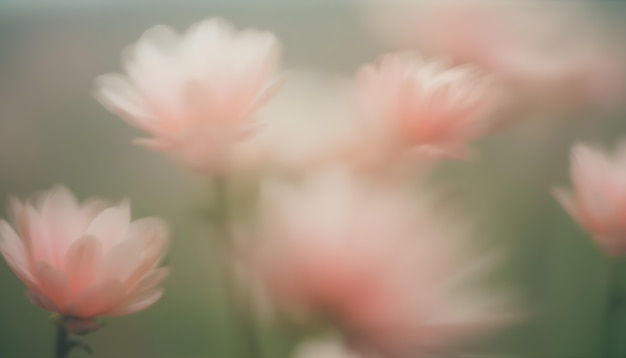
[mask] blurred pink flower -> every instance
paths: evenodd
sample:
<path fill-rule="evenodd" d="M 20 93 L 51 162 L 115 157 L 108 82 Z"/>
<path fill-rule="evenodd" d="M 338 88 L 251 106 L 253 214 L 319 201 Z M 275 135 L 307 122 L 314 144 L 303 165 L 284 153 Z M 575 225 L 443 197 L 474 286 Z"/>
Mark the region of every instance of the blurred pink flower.
<path fill-rule="evenodd" d="M 181 37 L 168 27 L 158 26 L 148 30 L 134 46 L 127 50 L 124 57 L 127 76 L 111 74 L 98 78 L 96 96 L 107 108 L 123 117 L 131 124 L 149 133 L 154 137 L 135 141 L 153 150 L 169 151 L 190 168 L 207 173 L 223 170 L 227 164 L 231 148 L 259 125 L 254 119 L 255 112 L 273 95 L 277 82 L 275 75 L 279 58 L 279 43 L 272 34 L 253 30 L 238 32 L 229 24 L 219 19 L 209 19 L 194 25 Z"/>
<path fill-rule="evenodd" d="M 380 136 L 391 148 L 396 147 L 408 152 L 441 156 L 462 157 L 466 155 L 468 143 L 484 133 L 489 125 L 489 114 L 498 104 L 500 99 L 492 87 L 492 81 L 477 68 L 469 65 L 454 67 L 444 59 L 426 60 L 411 53 L 386 54 L 375 65 L 362 67 L 358 74 L 358 89 L 361 112 L 371 126 L 370 130 Z"/>
<path fill-rule="evenodd" d="M 168 273 L 168 269 L 156 267 L 165 251 L 168 239 L 168 229 L 160 219 L 148 218 L 130 222 L 130 209 L 127 201 L 109 208 L 106 202 L 91 199 L 80 205 L 70 191 L 63 187 L 57 187 L 45 193 L 32 204 L 13 200 L 11 206 L 16 231 L 4 220 L 0 220 L 0 250 L 12 270 L 29 288 L 28 295 L 32 302 L 44 309 L 70 317 L 89 319 L 99 316 L 116 316 L 134 313 L 144 309 L 156 302 L 164 291 L 158 286 Z"/>
<path fill-rule="evenodd" d="M 626 142 L 621 142 L 612 158 L 598 150 L 584 145 L 577 145 L 572 150 L 571 176 L 574 188 L 574 193 L 564 189 L 554 189 L 554 195 L 569 214 L 586 230 L 590 233 L 598 244 L 610 255 L 622 255 L 626 253 Z"/>
<path fill-rule="evenodd" d="M 256 270 L 266 283 L 270 295 L 283 307 L 326 314 L 340 327 L 352 346 L 360 352 L 377 352 L 389 356 L 432 353 L 452 348 L 466 340 L 496 328 L 506 321 L 503 296 L 488 294 L 472 286 L 492 265 L 494 256 L 467 257 L 467 248 L 452 236 L 461 228 L 438 218 L 429 205 L 416 212 L 414 204 L 408 198 L 408 191 L 385 189 L 360 183 L 340 171 L 328 171 L 310 179 L 300 188 L 278 185 L 267 187 L 260 212 L 262 240 L 257 245 Z"/>
<path fill-rule="evenodd" d="M 473 63 L 493 73 L 506 85 L 516 92 L 518 99 L 531 106 L 544 106 L 561 110 L 572 108 L 614 107 L 620 105 L 626 96 L 626 76 L 622 39 L 611 39 L 600 26 L 605 19 L 593 17 L 594 9 L 587 2 L 549 2 L 538 0 L 402 1 L 391 1 L 371 0 L 370 17 L 379 32 L 389 41 L 404 48 L 412 48 L 433 56 L 443 55 L 450 56 L 456 64 Z"/>

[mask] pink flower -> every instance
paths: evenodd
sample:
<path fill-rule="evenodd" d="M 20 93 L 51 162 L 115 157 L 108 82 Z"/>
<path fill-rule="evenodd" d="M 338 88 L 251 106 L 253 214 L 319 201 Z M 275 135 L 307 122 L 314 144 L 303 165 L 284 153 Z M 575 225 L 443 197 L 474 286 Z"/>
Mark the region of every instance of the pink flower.
<path fill-rule="evenodd" d="M 391 148 L 396 147 L 407 152 L 429 153 L 446 156 L 464 156 L 469 142 L 483 134 L 488 125 L 488 115 L 499 99 L 491 87 L 492 82 L 476 68 L 468 65 L 453 67 L 443 59 L 429 61 L 408 52 L 383 56 L 375 65 L 362 68 L 358 74 L 361 114 L 369 120 L 370 130 L 383 138 Z"/>
<path fill-rule="evenodd" d="M 135 141 L 153 150 L 170 151 L 181 161 L 193 169 L 205 172 L 212 172 L 225 169 L 232 148 L 258 125 L 254 118 L 255 113 L 273 93 L 277 83 L 275 76 L 279 55 L 279 45 L 273 34 L 247 30 L 237 33 L 230 24 L 218 19 L 209 19 L 194 25 L 181 38 L 166 26 L 158 26 L 148 30 L 138 42 L 125 53 L 126 76 L 111 74 L 100 77 L 97 81 L 97 97 L 107 108 L 123 117 L 131 124 L 149 133 L 153 137 Z"/>
<path fill-rule="evenodd" d="M 622 142 L 618 147 L 615 154 L 612 158 L 598 150 L 584 145 L 577 145 L 572 150 L 571 176 L 574 188 L 574 193 L 564 189 L 556 189 L 553 194 L 569 214 L 586 230 L 590 233 L 598 244 L 610 255 L 622 255 L 626 253 L 626 142 Z"/>
<path fill-rule="evenodd" d="M 528 1 L 524 0 L 416 1 L 393 2 L 373 0 L 371 16 L 378 30 L 390 41 L 405 48 L 417 49 L 426 54 L 436 56 L 444 54 L 451 57 L 456 64 L 473 63 L 495 74 L 502 83 L 510 88 L 524 104 L 535 107 L 539 106 L 562 111 L 568 109 L 616 107 L 621 104 L 626 92 L 626 73 L 623 64 L 622 39 L 607 37 L 601 25 L 606 19 L 592 17 L 593 10 L 583 2 L 549 2 L 537 0 Z"/>
<path fill-rule="evenodd" d="M 361 352 L 379 352 L 384 356 L 417 355 L 448 349 L 468 339 L 495 328 L 504 323 L 501 296 L 490 296 L 471 286 L 474 280 L 483 275 L 493 262 L 481 257 L 466 257 L 467 249 L 451 236 L 458 228 L 433 214 L 432 206 L 416 211 L 414 205 L 407 199 L 409 191 L 384 189 L 363 184 L 340 172 L 326 172 L 307 181 L 302 188 L 278 186 L 267 189 L 261 210 L 262 220 L 262 240 L 258 244 L 257 271 L 266 282 L 268 291 L 278 304 L 296 309 L 328 314 L 341 329 L 352 345 Z"/>
<path fill-rule="evenodd" d="M 138 312 L 153 304 L 162 296 L 163 289 L 157 286 L 169 274 L 167 269 L 157 267 L 164 253 L 168 239 L 167 227 L 160 219 L 148 218 L 130 222 L 130 209 L 127 201 L 111 207 L 101 200 L 90 200 L 80 204 L 65 187 L 57 187 L 45 193 L 32 204 L 13 200 L 11 206 L 15 230 L 4 220 L 0 221 L 0 251 L 13 271 L 29 287 L 28 295 L 32 302 L 44 309 L 70 317 L 89 319 L 99 316 L 118 316 Z"/>

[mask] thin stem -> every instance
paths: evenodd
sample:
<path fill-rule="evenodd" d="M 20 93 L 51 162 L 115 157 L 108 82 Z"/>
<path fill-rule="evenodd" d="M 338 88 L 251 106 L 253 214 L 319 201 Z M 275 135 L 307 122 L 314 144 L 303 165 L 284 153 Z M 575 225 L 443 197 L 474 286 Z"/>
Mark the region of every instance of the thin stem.
<path fill-rule="evenodd" d="M 68 358 L 70 352 L 73 347 L 70 337 L 69 333 L 66 329 L 64 323 L 64 318 L 59 318 L 56 325 L 57 327 L 56 335 L 55 352 L 55 358 Z"/>
<path fill-rule="evenodd" d="M 620 289 L 620 269 L 619 260 L 615 258 L 612 258 L 610 264 L 607 297 L 607 301 L 605 311 L 605 321 L 603 347 L 603 353 L 602 357 L 607 358 L 618 358 L 615 354 L 614 349 L 619 323 L 618 314 L 623 302 L 623 295 Z"/>
<path fill-rule="evenodd" d="M 236 247 L 235 238 L 230 229 L 231 214 L 229 209 L 228 186 L 228 179 L 224 176 L 216 176 L 214 179 L 215 210 L 216 226 L 220 233 L 222 246 L 227 255 L 223 255 L 226 259 L 225 265 L 226 289 L 229 300 L 233 303 L 232 308 L 235 319 L 239 324 L 246 346 L 246 356 L 250 358 L 257 358 L 261 356 L 255 324 L 254 314 L 250 298 L 249 292 L 243 292 L 243 287 L 237 284 L 238 278 L 234 263 L 228 259 L 236 255 Z"/>

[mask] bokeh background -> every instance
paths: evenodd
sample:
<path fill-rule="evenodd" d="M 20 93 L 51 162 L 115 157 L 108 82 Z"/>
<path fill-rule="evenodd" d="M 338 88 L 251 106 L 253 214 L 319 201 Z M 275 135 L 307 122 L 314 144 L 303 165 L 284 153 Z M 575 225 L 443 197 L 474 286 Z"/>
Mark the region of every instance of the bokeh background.
<path fill-rule="evenodd" d="M 64 183 L 80 197 L 101 196 L 117 200 L 128 196 L 133 202 L 133 217 L 161 216 L 172 225 L 173 239 L 167 263 L 173 272 L 165 284 L 166 294 L 159 303 L 139 314 L 109 320 L 107 326 L 86 338 L 95 351 L 94 358 L 156 358 L 239 357 L 243 343 L 238 339 L 212 269 L 206 208 L 210 194 L 207 180 L 184 171 L 163 156 L 130 144 L 139 133 L 100 106 L 92 97 L 93 80 L 97 75 L 120 70 L 119 53 L 148 27 L 163 23 L 181 30 L 206 17 L 222 16 L 241 28 L 250 26 L 275 32 L 284 44 L 285 65 L 350 76 L 360 64 L 368 63 L 390 48 L 378 40 L 364 21 L 357 1 L 282 0 L 126 1 L 49 1 L 0 1 L 0 202 L 6 202 L 10 194 L 24 198 L 58 183 Z M 608 260 L 550 196 L 550 187 L 568 183 L 569 147 L 576 141 L 598 142 L 608 146 L 626 135 L 626 114 L 600 114 L 567 118 L 535 118 L 480 142 L 474 161 L 442 165 L 436 174 L 436 182 L 449 190 L 479 224 L 478 234 L 502 246 L 510 254 L 497 276 L 502 284 L 518 289 L 524 298 L 527 320 L 480 343 L 477 351 L 496 357 L 561 358 L 597 358 L 601 350 L 607 289 Z M 0 358 L 51 357 L 54 329 L 47 313 L 31 305 L 24 297 L 25 288 L 4 263 L 0 262 Z M 262 327 L 262 358 L 289 357 L 294 340 L 280 338 L 289 333 L 270 325 Z M 621 340 L 616 348 L 621 357 L 626 357 L 626 339 Z M 619 312 L 622 319 L 620 336 L 626 338 L 626 312 Z M 622 9 L 617 1 L 608 5 Z M 77 351 L 73 357 L 88 356 Z"/>

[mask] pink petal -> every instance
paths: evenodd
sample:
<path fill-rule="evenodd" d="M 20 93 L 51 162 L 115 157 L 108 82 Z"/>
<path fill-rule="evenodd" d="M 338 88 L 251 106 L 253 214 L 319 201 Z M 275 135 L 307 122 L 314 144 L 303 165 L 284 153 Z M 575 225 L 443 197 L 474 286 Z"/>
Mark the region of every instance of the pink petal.
<path fill-rule="evenodd" d="M 25 292 L 27 297 L 31 303 L 45 310 L 52 312 L 58 312 L 60 311 L 56 304 L 49 299 L 45 296 L 39 294 L 31 290 Z"/>
<path fill-rule="evenodd" d="M 108 316 L 117 316 L 126 315 L 138 312 L 147 308 L 152 305 L 156 302 L 163 296 L 164 290 L 160 288 L 152 290 L 143 293 L 137 296 L 132 297 L 113 309 L 107 312 L 103 313 L 103 315 Z"/>
<path fill-rule="evenodd" d="M 144 247 L 143 240 L 140 238 L 130 238 L 119 243 L 111 249 L 105 254 L 99 267 L 98 280 L 114 279 L 124 283 L 136 269 L 140 262 Z"/>
<path fill-rule="evenodd" d="M 18 228 L 32 263 L 40 261 L 57 267 L 59 263 L 55 259 L 53 245 L 44 229 L 42 216 L 30 205 L 26 204 L 18 217 Z"/>
<path fill-rule="evenodd" d="M 44 296 L 53 302 L 54 302 L 57 307 L 62 310 L 66 307 L 69 293 L 69 287 L 67 279 L 63 272 L 55 269 L 45 262 L 37 262 L 35 265 L 35 274 L 38 285 L 38 293 Z"/>
<path fill-rule="evenodd" d="M 102 257 L 102 244 L 99 239 L 93 236 L 85 236 L 72 244 L 68 250 L 64 260 L 65 264 L 64 269 L 69 279 L 70 289 L 73 294 L 81 291 L 94 283 L 94 279 Z"/>
<path fill-rule="evenodd" d="M 167 278 L 169 274 L 169 269 L 162 267 L 154 270 L 148 274 L 143 277 L 136 285 L 132 290 L 132 295 L 140 294 L 144 292 L 148 291 L 154 288 Z"/>
<path fill-rule="evenodd" d="M 82 318 L 89 318 L 99 316 L 117 306 L 124 298 L 124 286 L 120 281 L 114 280 L 107 280 L 98 285 L 92 287 L 84 291 L 73 299 L 67 309 L 67 313 Z"/>
<path fill-rule="evenodd" d="M 142 240 L 144 245 L 142 254 L 139 263 L 128 279 L 126 283 L 130 288 L 134 285 L 150 270 L 157 266 L 165 252 L 167 248 L 168 240 L 168 230 L 167 226 L 162 220 L 155 218 L 145 218 L 133 222 L 129 230 L 129 236 L 132 238 L 137 238 Z"/>
<path fill-rule="evenodd" d="M 105 252 L 123 240 L 126 234 L 130 221 L 130 206 L 127 201 L 123 201 L 119 206 L 109 208 L 100 213 L 89 226 L 86 231 L 86 235 L 92 235 L 100 239 L 103 244 L 103 249 Z"/>
<path fill-rule="evenodd" d="M 81 229 L 81 221 L 79 217 L 78 203 L 72 193 L 66 188 L 61 186 L 57 186 L 45 194 L 42 202 L 41 215 L 43 229 L 50 241 L 50 247 L 53 251 L 54 262 L 60 263 L 64 258 L 65 252 L 73 240 L 78 239 Z"/>
<path fill-rule="evenodd" d="M 0 220 L 0 252 L 5 258 L 9 266 L 13 271 L 27 286 L 32 287 L 34 286 L 34 279 L 29 270 L 30 263 L 26 254 L 26 250 L 23 243 L 17 234 L 9 224 L 5 220 Z"/>

